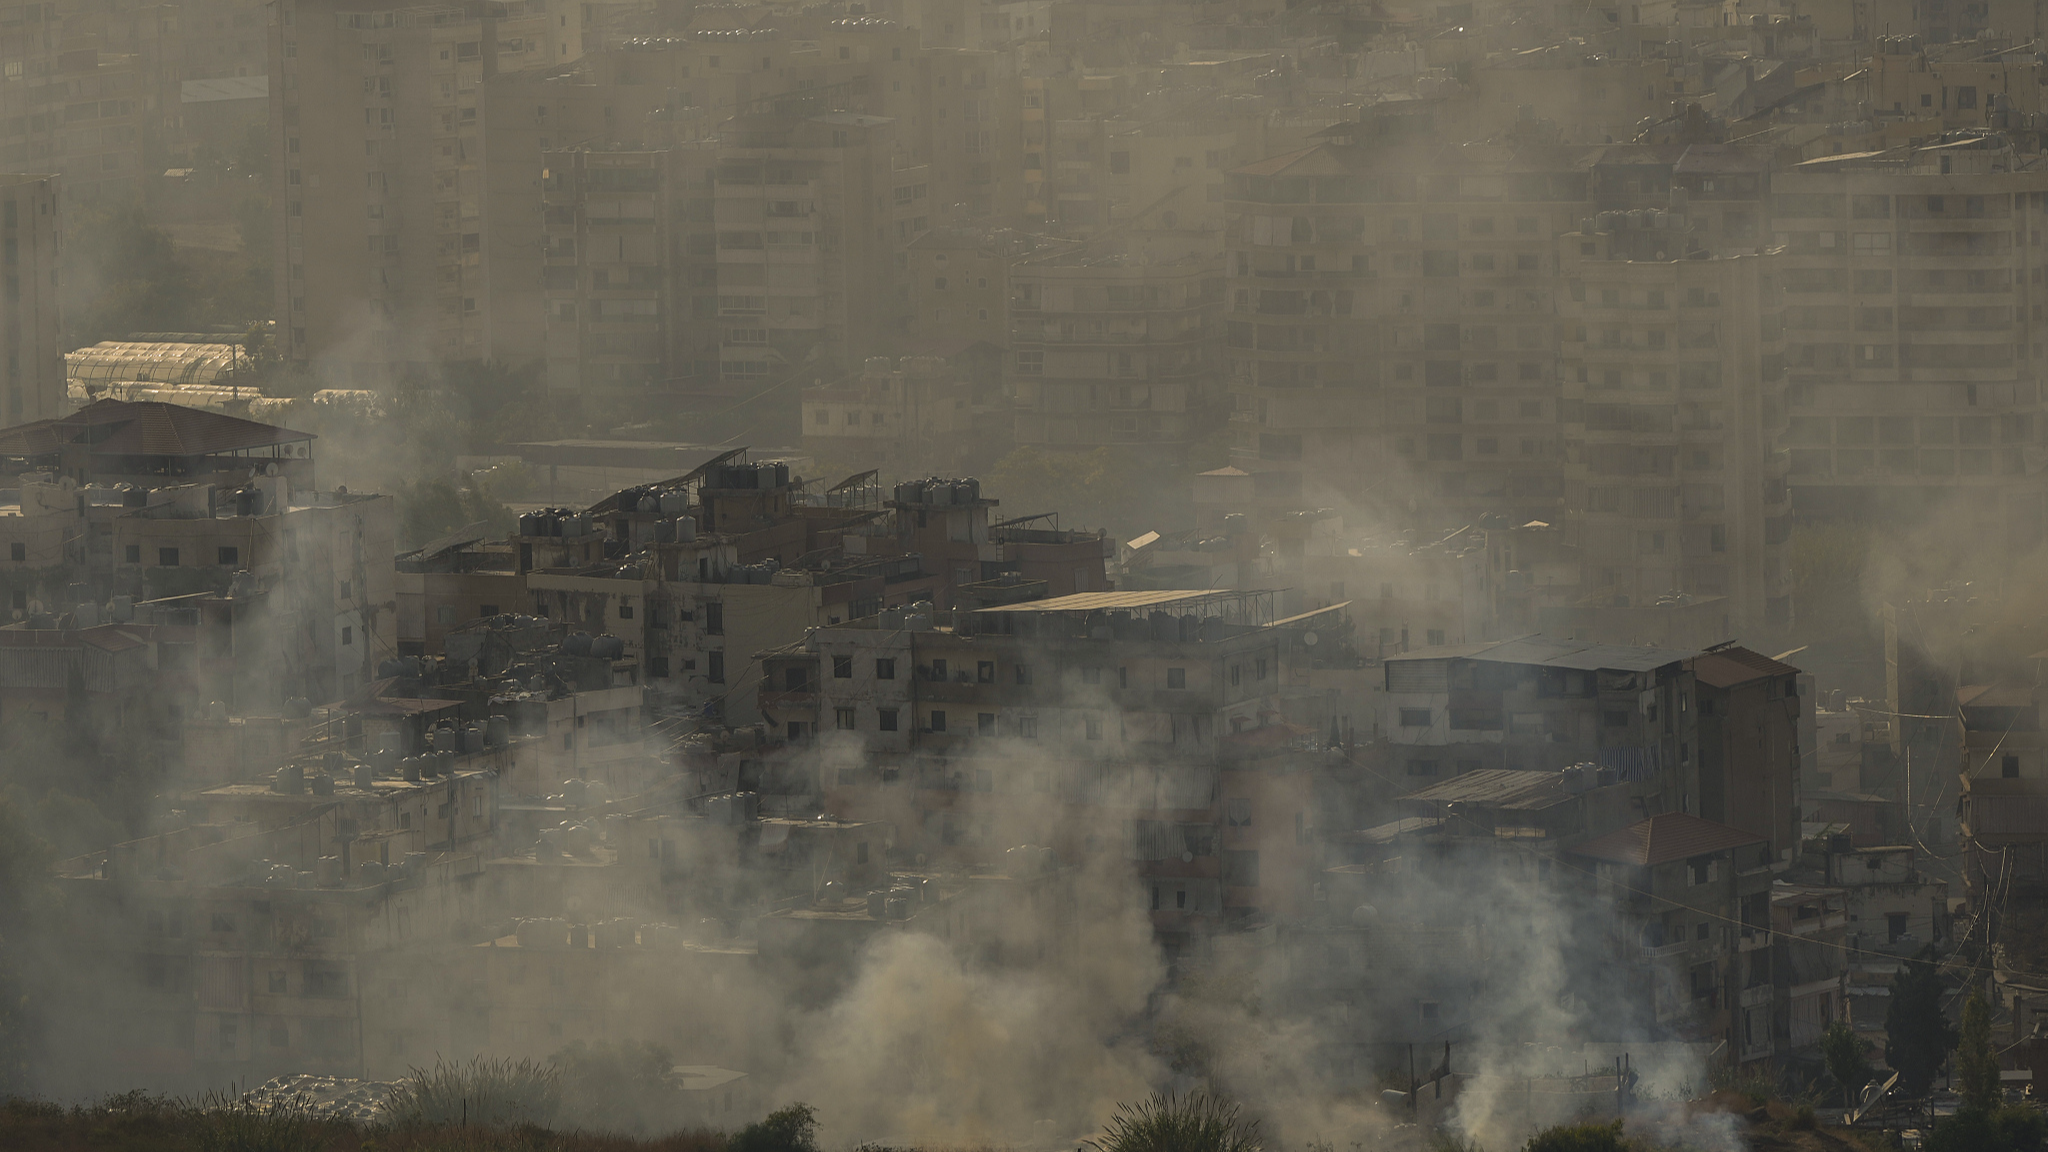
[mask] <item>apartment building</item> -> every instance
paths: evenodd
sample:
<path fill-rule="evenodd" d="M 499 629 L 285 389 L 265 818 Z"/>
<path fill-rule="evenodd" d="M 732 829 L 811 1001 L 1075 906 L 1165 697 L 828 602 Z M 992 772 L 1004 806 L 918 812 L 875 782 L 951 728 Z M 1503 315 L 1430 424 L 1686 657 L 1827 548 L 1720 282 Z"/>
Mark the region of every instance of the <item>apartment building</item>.
<path fill-rule="evenodd" d="M 1213 256 L 1195 253 L 1173 257 L 1091 247 L 1024 260 L 1011 267 L 1011 346 L 1016 443 L 1065 452 L 1111 446 L 1149 464 L 1171 467 L 1185 460 L 1189 446 L 1217 429 L 1223 413 L 1221 383 L 1211 351 L 1216 320 L 1223 305 L 1221 269 Z"/>
<path fill-rule="evenodd" d="M 6 367 L 5 412 L 9 424 L 55 418 L 67 411 L 64 352 L 57 284 L 63 220 L 59 199 L 60 179 L 53 176 L 8 175 L 0 178 L 0 306 L 0 353 Z"/>
<path fill-rule="evenodd" d="M 361 8 L 315 0 L 278 7 L 271 29 L 271 108 L 279 347 L 290 360 L 320 365 L 332 376 L 365 385 L 390 381 L 407 367 L 459 359 L 522 360 L 539 354 L 544 330 L 535 318 L 493 327 L 493 283 L 513 280 L 495 277 L 485 232 L 497 242 L 518 232 L 516 215 L 538 213 L 537 167 L 499 204 L 491 196 L 482 90 L 491 75 L 564 60 L 566 17 L 550 11 L 549 0 L 434 8 L 383 4 Z M 530 286 L 517 295 L 538 302 Z"/>
<path fill-rule="evenodd" d="M 720 338 L 719 377 L 749 391 L 886 352 L 889 339 L 903 324 L 893 244 L 880 206 L 893 201 L 896 183 L 896 121 L 853 112 L 827 112 L 805 117 L 758 115 L 738 117 L 723 128 L 713 191 Z"/>
<path fill-rule="evenodd" d="M 1977 136 L 1897 154 L 1813 160 L 1778 173 L 1773 180 L 1776 242 L 1783 247 L 1790 483 L 1801 514 L 1872 519 L 1935 511 L 2011 555 L 2025 554 L 2041 540 L 2044 508 L 2039 482 L 2025 457 L 2042 443 L 2038 417 L 2043 359 L 2041 217 L 2048 209 L 2048 176 L 2026 171 L 2003 137 Z"/>
<path fill-rule="evenodd" d="M 763 713 L 780 727 L 785 715 L 816 716 L 817 733 L 798 732 L 797 756 L 835 814 L 895 825 L 898 850 L 940 858 L 984 858 L 1018 844 L 1049 848 L 1061 861 L 1108 853 L 1132 860 L 1156 930 L 1170 949 L 1189 948 L 1228 925 L 1294 914 L 1306 900 L 1313 821 L 1308 788 L 1310 763 L 1289 729 L 1269 726 L 1304 624 L 1271 620 L 1271 593 L 1169 590 L 1085 593 L 938 615 L 912 612 L 899 628 L 885 617 L 815 630 L 798 649 L 775 654 L 760 685 Z"/>
<path fill-rule="evenodd" d="M 685 144 L 650 150 L 612 150 L 571 147 L 545 152 L 542 169 L 545 237 L 541 273 L 548 386 L 566 394 L 632 396 L 670 388 L 688 395 L 717 394 L 720 323 L 718 318 L 716 249 L 710 183 L 713 150 L 705 144 Z"/>
<path fill-rule="evenodd" d="M 1458 527 L 1483 510 L 1508 510 L 1522 521 L 1556 513 L 1563 495 L 1558 460 L 1553 237 L 1569 228 L 1586 194 L 1586 165 L 1569 151 L 1472 146 L 1451 151 L 1360 148 L 1336 138 L 1233 171 L 1226 234 L 1229 294 L 1223 351 L 1234 400 L 1232 462 L 1252 475 L 1261 494 L 1306 505 L 1416 497 L 1397 514 L 1420 525 Z"/>
<path fill-rule="evenodd" d="M 33 4 L 0 10 L 0 51 L 11 65 L 0 79 L 0 163 L 14 171 L 62 173 L 66 199 L 78 203 L 132 203 L 156 162 L 163 160 L 165 141 L 177 119 L 179 94 L 175 42 L 165 40 L 166 25 L 176 28 L 176 9 L 165 5 L 135 10 L 136 37 L 105 36 L 99 21 L 60 16 L 55 4 Z M 126 19 L 109 16 L 101 18 L 126 30 Z"/>
<path fill-rule="evenodd" d="M 1601 213 L 1587 230 L 1569 233 L 1558 240 L 1562 301 L 1561 410 L 1567 537 L 1578 534 L 1585 565 L 1576 580 L 1535 590 L 1538 599 L 1559 606 L 1598 598 L 1618 609 L 1691 597 L 1725 599 L 1720 640 L 1791 622 L 1790 510 L 1785 454 L 1773 448 L 1785 420 L 1776 280 L 1770 255 L 1711 256 L 1682 212 Z"/>
<path fill-rule="evenodd" d="M 877 356 L 855 377 L 803 390 L 803 450 L 840 472 L 867 463 L 895 475 L 955 473 L 971 468 L 987 447 L 975 437 L 982 401 L 973 379 L 936 357 L 903 357 L 899 363 Z"/>

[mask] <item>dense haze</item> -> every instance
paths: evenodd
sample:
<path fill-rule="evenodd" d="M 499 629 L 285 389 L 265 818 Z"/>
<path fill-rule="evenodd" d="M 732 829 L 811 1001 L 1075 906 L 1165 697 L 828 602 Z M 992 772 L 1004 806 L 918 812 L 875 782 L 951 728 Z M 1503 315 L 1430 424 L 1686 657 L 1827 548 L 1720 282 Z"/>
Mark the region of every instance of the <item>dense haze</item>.
<path fill-rule="evenodd" d="M 88 5 L 0 8 L 0 347 L 8 352 L 0 462 L 0 1094 L 81 1103 L 131 1091 L 194 1098 L 306 1073 L 375 1087 L 477 1058 L 539 1061 L 564 1087 L 557 1127 L 734 1130 L 802 1101 L 830 1146 L 1072 1148 L 1155 1091 L 1234 1101 L 1268 1148 L 1373 1152 L 1440 1138 L 1513 1149 L 1549 1125 L 1622 1116 L 1645 1146 L 1748 1149 L 1770 1092 L 1853 1098 L 1852 1049 L 1917 1101 L 1954 1042 L 1937 1025 L 1996 973 L 1989 1014 L 2007 1070 L 2048 1066 L 2031 1019 L 2047 964 L 2039 659 L 2046 654 L 2048 81 L 2041 6 L 1162 2 L 477 0 L 421 8 L 334 0 Z M 1892 972 L 1927 948 L 1940 965 L 1915 1026 Z"/>

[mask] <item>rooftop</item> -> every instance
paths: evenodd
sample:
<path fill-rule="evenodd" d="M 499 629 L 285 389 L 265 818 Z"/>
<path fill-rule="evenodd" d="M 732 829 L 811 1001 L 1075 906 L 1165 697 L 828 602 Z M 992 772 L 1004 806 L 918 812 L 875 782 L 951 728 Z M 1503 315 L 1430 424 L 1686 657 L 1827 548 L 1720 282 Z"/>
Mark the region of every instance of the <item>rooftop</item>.
<path fill-rule="evenodd" d="M 1641 821 L 1582 844 L 1571 850 L 1573 854 L 1614 863 L 1650 866 L 1764 842 L 1763 838 L 1726 825 L 1681 813 L 1665 813 Z"/>
<path fill-rule="evenodd" d="M 1699 682 L 1715 688 L 1726 688 L 1763 679 L 1782 676 L 1797 676 L 1799 669 L 1740 646 L 1731 646 L 1702 654 L 1693 661 L 1694 676 Z"/>
<path fill-rule="evenodd" d="M 1400 661 L 1465 659 L 1500 663 L 1534 665 L 1579 670 L 1648 671 L 1695 657 L 1698 653 L 1688 650 L 1594 644 L 1536 636 L 1530 636 L 1512 640 L 1430 648 L 1422 651 L 1386 657 L 1388 664 Z"/>
<path fill-rule="evenodd" d="M 310 444 L 315 435 L 214 412 L 164 403 L 101 400 L 67 416 L 0 430 L 0 456 L 34 457 L 55 454 L 67 446 L 84 445 L 93 456 L 191 457 L 234 453 L 289 444 Z"/>
<path fill-rule="evenodd" d="M 982 614 L 1012 612 L 1084 612 L 1155 607 L 1204 601 L 1219 601 L 1242 597 L 1246 592 L 1209 590 L 1193 590 L 1117 591 L 1080 593 L 1043 600 L 996 606 L 978 610 Z"/>
<path fill-rule="evenodd" d="M 1464 773 L 1454 778 L 1399 798 L 1408 802 L 1461 803 L 1508 810 L 1539 811 L 1566 802 L 1573 794 L 1566 788 L 1566 774 L 1562 772 L 1508 769 L 1482 769 Z"/>

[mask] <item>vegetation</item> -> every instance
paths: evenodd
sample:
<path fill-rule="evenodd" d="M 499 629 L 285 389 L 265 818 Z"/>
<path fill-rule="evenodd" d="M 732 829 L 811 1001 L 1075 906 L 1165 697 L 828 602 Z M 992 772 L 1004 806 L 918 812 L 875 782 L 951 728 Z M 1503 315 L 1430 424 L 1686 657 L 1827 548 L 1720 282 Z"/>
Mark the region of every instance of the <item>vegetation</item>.
<path fill-rule="evenodd" d="M 1995 1111 L 2003 1102 L 1999 1064 L 1990 1044 L 1990 1013 L 1980 988 L 1973 988 L 1963 1010 L 1955 1062 L 1957 1084 L 1962 1100 L 1962 1107 L 1987 1112 Z"/>
<path fill-rule="evenodd" d="M 1820 1041 L 1821 1052 L 1828 1071 L 1841 1089 L 1843 1107 L 1853 1107 L 1857 1102 L 1859 1093 L 1871 1078 L 1872 1070 L 1866 1056 L 1864 1043 L 1847 1021 L 1839 1019 L 1830 1023 Z"/>
<path fill-rule="evenodd" d="M 62 259 L 62 311 L 72 346 L 125 338 L 132 333 L 205 331 L 220 327 L 237 332 L 268 318 L 273 308 L 269 256 L 246 251 L 239 255 L 179 251 L 168 234 L 139 207 L 102 208 L 67 206 L 66 241 Z"/>
<path fill-rule="evenodd" d="M 313 1118 L 284 1107 L 274 1119 L 255 1108 L 235 1109 L 226 1102 L 184 1102 L 132 1092 L 91 1106 L 67 1109 L 51 1103 L 16 1100 L 0 1104 L 0 1147 L 13 1152 L 562 1152 L 725 1152 L 729 1139 L 722 1133 L 700 1130 L 680 1131 L 645 1139 L 606 1133 L 556 1131 L 532 1126 L 498 1128 L 456 1123 L 370 1130 L 344 1121 Z"/>
<path fill-rule="evenodd" d="M 465 1064 L 437 1061 L 432 1069 L 413 1068 L 392 1092 L 386 1107 L 400 1127 L 455 1124 L 494 1127 L 519 1126 L 544 1126 L 553 1122 L 561 1104 L 560 1070 L 553 1065 L 526 1060 L 477 1057 Z"/>
<path fill-rule="evenodd" d="M 1929 1090 L 1947 1054 L 1954 1048 L 1958 1036 L 1941 1010 L 1942 985 L 1932 944 L 1906 962 L 1895 979 L 1886 1019 L 1886 1064 L 1900 1073 L 1899 1091 L 1906 1097 L 1923 1096 Z"/>
<path fill-rule="evenodd" d="M 727 1139 L 727 1152 L 818 1152 L 815 1136 L 817 1127 L 815 1109 L 801 1102 L 791 1104 L 772 1113 L 763 1120 L 746 1126 Z"/>
<path fill-rule="evenodd" d="M 983 477 L 986 494 L 1003 501 L 1005 516 L 1018 516 L 1051 511 L 1060 512 L 1063 527 L 1126 525 L 1144 517 L 1144 510 L 1130 505 L 1132 497 L 1160 486 L 1135 484 L 1136 475 L 1129 453 L 1119 455 L 1106 446 L 1087 453 L 1051 452 L 1027 445 L 1019 447 L 999 459 Z"/>
<path fill-rule="evenodd" d="M 2038 1152 L 2048 1140 L 2048 1120 L 2029 1107 L 2000 1105 L 1988 1110 L 1974 1107 L 1965 1107 L 1938 1122 L 1923 1145 L 1924 1152 Z"/>
<path fill-rule="evenodd" d="M 1616 1120 L 1609 1123 L 1583 1123 L 1557 1126 L 1539 1133 L 1528 1141 L 1523 1152 L 1629 1152 L 1623 1134 L 1623 1121 Z"/>
<path fill-rule="evenodd" d="M 1218 1097 L 1196 1092 L 1182 1098 L 1172 1093 L 1155 1093 L 1140 1103 L 1119 1105 L 1100 1138 L 1087 1143 L 1099 1152 L 1257 1152 L 1261 1146 L 1256 1121 L 1242 1121 L 1239 1106 Z"/>
<path fill-rule="evenodd" d="M 563 1102 L 563 1119 L 571 1127 L 624 1132 L 650 1132 L 668 1126 L 677 1092 L 666 1078 L 674 1062 L 670 1050 L 651 1042 L 598 1042 L 591 1045 L 580 1040 L 556 1052 L 548 1061 L 559 1073 Z"/>

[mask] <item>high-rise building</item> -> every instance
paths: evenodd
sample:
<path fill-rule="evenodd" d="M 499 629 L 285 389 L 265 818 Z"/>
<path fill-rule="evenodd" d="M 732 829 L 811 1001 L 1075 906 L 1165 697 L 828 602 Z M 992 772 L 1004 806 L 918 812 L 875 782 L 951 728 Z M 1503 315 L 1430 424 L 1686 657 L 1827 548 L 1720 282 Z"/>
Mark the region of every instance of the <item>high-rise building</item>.
<path fill-rule="evenodd" d="M 0 366 L 5 372 L 4 411 L 10 424 L 57 417 L 68 410 L 60 313 L 58 264 L 62 219 L 58 201 L 59 179 L 53 176 L 0 175 Z"/>
<path fill-rule="evenodd" d="M 1649 632 L 1628 622 L 1643 609 L 1721 598 L 1723 611 L 1699 616 L 1702 633 L 1676 639 L 1701 646 L 1791 623 L 1790 513 L 1783 452 L 1775 446 L 1783 425 L 1783 375 L 1774 254 L 1711 254 L 1699 244 L 1683 211 L 1602 212 L 1589 229 L 1559 239 L 1563 464 L 1566 536 L 1582 558 L 1577 585 L 1524 583 L 1543 623 L 1583 638 L 1617 643 Z"/>
<path fill-rule="evenodd" d="M 272 27 L 272 130 L 275 135 L 277 313 L 281 350 L 289 359 L 321 365 L 336 376 L 367 384 L 388 380 L 407 366 L 485 357 L 513 361 L 539 355 L 542 330 L 538 322 L 493 329 L 492 254 L 485 243 L 490 202 L 482 92 L 487 79 L 500 72 L 556 61 L 564 52 L 558 17 L 544 0 L 437 7 L 339 5 L 328 0 L 285 0 Z M 537 214 L 538 196 L 509 208 Z"/>
<path fill-rule="evenodd" d="M 1801 515 L 1889 519 L 1937 507 L 1952 524 L 1968 519 L 1981 540 L 2015 556 L 2026 553 L 2043 538 L 2044 500 L 2038 465 L 2028 458 L 2040 452 L 2044 327 L 2041 319 L 2048 263 L 2040 244 L 2048 211 L 2048 173 L 2027 170 L 2002 137 L 1986 136 L 1898 155 L 1830 158 L 1798 165 L 1774 177 L 1776 240 L 1783 248 L 1791 485 Z"/>

